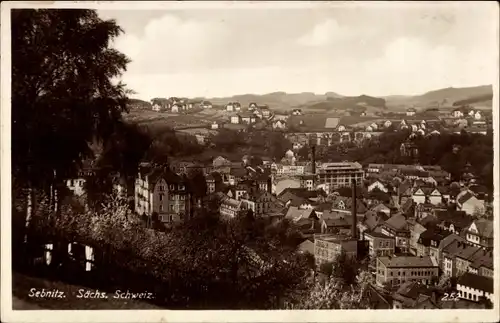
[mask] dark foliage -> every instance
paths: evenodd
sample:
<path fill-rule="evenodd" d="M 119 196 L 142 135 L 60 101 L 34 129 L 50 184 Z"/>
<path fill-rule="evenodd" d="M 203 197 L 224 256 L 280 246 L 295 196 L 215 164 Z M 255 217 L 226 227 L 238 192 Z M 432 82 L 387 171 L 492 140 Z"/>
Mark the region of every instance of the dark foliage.
<path fill-rule="evenodd" d="M 14 176 L 35 186 L 42 187 L 43 183 L 53 181 L 54 169 L 61 178 L 68 177 L 76 172 L 83 158 L 93 155 L 87 144 L 96 139 L 108 138 L 115 131 L 115 126 L 127 104 L 127 92 L 123 84 L 114 85 L 110 79 L 121 74 L 129 61 L 126 56 L 110 47 L 110 42 L 123 31 L 112 21 L 102 21 L 94 10 L 39 10 L 23 9 L 12 11 L 12 161 Z"/>

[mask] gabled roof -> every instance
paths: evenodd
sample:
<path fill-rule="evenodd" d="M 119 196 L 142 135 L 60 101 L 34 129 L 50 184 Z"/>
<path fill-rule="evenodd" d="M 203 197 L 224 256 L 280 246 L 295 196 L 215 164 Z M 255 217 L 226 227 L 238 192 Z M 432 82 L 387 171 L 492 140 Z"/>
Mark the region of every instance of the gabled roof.
<path fill-rule="evenodd" d="M 315 216 L 315 211 L 312 209 L 299 209 L 298 207 L 292 206 L 290 206 L 286 214 L 285 218 L 293 220 L 297 220 L 302 219 L 313 217 Z"/>
<path fill-rule="evenodd" d="M 471 266 L 478 269 L 482 267 L 485 267 L 490 269 L 493 270 L 493 251 L 491 250 L 481 250 L 477 252 L 472 256 L 472 262 Z"/>
<path fill-rule="evenodd" d="M 230 170 L 230 174 L 236 177 L 245 177 L 247 174 L 247 170 L 243 167 L 239 166 L 241 167 L 231 167 Z"/>
<path fill-rule="evenodd" d="M 478 219 L 480 220 L 475 220 L 474 223 L 476 226 L 479 233 L 482 237 L 491 238 L 493 238 L 493 221 L 486 219 Z"/>
<path fill-rule="evenodd" d="M 408 225 L 406 219 L 403 215 L 399 214 L 396 214 L 394 215 L 386 221 L 384 223 L 389 226 L 396 230 L 406 230 L 408 229 Z"/>
<path fill-rule="evenodd" d="M 468 272 L 464 274 L 463 274 L 458 280 L 457 284 L 460 285 L 476 289 L 492 294 L 494 289 L 493 286 L 493 279 L 488 277 L 478 275 Z"/>
<path fill-rule="evenodd" d="M 442 223 L 447 226 L 451 224 L 459 228 L 463 228 L 467 227 L 472 223 L 473 219 L 467 215 L 465 211 L 448 210 L 435 210 L 434 213 L 437 219 L 437 223 Z"/>
<path fill-rule="evenodd" d="M 301 242 L 297 248 L 299 252 L 308 252 L 306 253 L 314 254 L 314 242 L 313 242 L 308 239 L 307 239 L 302 242 L 302 244 Z"/>
<path fill-rule="evenodd" d="M 443 250 L 448 246 L 454 243 L 459 242 L 466 242 L 465 238 L 462 237 L 456 234 L 450 234 L 440 241 L 438 248 L 441 250 Z"/>
<path fill-rule="evenodd" d="M 380 203 L 375 206 L 371 208 L 371 211 L 376 212 L 374 213 L 383 212 L 385 210 L 389 210 L 390 212 L 390 207 L 389 207 L 386 205 L 382 203 Z"/>
<path fill-rule="evenodd" d="M 446 237 L 452 233 L 446 230 L 440 230 L 436 228 L 432 228 L 434 229 L 428 229 L 421 233 L 419 237 L 419 241 L 422 245 L 426 246 L 430 246 L 431 245 L 431 241 L 437 241 L 438 244 Z"/>
<path fill-rule="evenodd" d="M 467 191 L 467 192 L 459 197 L 457 201 L 460 204 L 462 204 L 466 202 L 470 199 L 474 197 L 474 196 L 471 192 Z"/>

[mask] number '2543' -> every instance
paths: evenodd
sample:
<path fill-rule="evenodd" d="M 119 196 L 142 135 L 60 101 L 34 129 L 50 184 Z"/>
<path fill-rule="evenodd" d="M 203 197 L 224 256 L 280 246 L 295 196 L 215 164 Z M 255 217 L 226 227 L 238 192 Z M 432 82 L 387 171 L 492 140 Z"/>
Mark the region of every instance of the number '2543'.
<path fill-rule="evenodd" d="M 441 300 L 442 301 L 458 301 L 459 299 L 459 297 L 457 293 L 453 292 L 451 293 L 445 293 Z"/>

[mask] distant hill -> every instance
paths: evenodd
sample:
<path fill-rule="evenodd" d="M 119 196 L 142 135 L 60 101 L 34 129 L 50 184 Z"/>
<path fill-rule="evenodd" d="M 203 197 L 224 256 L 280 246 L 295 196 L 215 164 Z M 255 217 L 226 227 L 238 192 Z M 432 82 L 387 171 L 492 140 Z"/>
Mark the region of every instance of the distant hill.
<path fill-rule="evenodd" d="M 476 96 L 471 97 L 463 100 L 455 101 L 452 106 L 471 105 L 469 104 L 483 103 L 492 101 L 493 97 L 493 93 L 488 93 L 490 94 L 487 94 Z"/>
<path fill-rule="evenodd" d="M 280 110 L 287 110 L 310 103 L 324 101 L 330 98 L 341 98 L 343 96 L 334 92 L 328 92 L 324 94 L 317 94 L 310 92 L 295 93 L 277 92 L 265 94 L 262 95 L 252 94 L 235 95 L 230 97 L 208 98 L 213 104 L 224 105 L 229 102 L 236 101 L 240 103 L 244 107 L 248 107 L 250 103 L 256 103 L 259 105 L 268 105 L 272 108 Z"/>
<path fill-rule="evenodd" d="M 346 97 L 328 97 L 325 101 L 312 103 L 303 105 L 302 108 L 307 109 L 330 111 L 357 111 L 361 112 L 371 109 L 381 110 L 386 109 L 385 100 L 381 98 L 378 98 L 365 95 L 360 96 Z"/>
<path fill-rule="evenodd" d="M 128 103 L 128 107 L 131 109 L 140 109 L 151 108 L 151 103 L 143 100 L 133 98 L 129 98 Z"/>
<path fill-rule="evenodd" d="M 492 85 L 485 85 L 481 86 L 458 88 L 451 87 L 427 92 L 421 95 L 413 96 L 397 96 L 399 95 L 385 97 L 388 106 L 410 106 L 414 105 L 423 108 L 439 105 L 441 107 L 453 107 L 455 102 L 465 100 L 471 100 L 469 104 L 491 100 L 493 95 L 493 90 Z"/>
<path fill-rule="evenodd" d="M 403 110 L 409 107 L 415 107 L 422 110 L 433 107 L 447 108 L 452 108 L 461 102 L 470 102 L 467 104 L 480 104 L 481 108 L 487 108 L 492 106 L 493 89 L 491 85 L 486 85 L 474 87 L 458 88 L 451 87 L 432 91 L 419 95 L 414 96 L 402 95 L 394 95 L 382 97 L 374 97 L 366 95 L 354 96 L 344 96 L 332 91 L 327 92 L 324 94 L 317 94 L 310 92 L 295 93 L 275 92 L 264 94 L 244 94 L 227 97 L 203 98 L 195 98 L 198 100 L 208 100 L 215 106 L 225 106 L 227 103 L 236 101 L 240 103 L 243 108 L 248 107 L 250 103 L 255 103 L 259 105 L 267 105 L 274 110 L 288 111 L 294 108 L 301 108 L 311 110 L 329 111 L 342 110 L 365 110 L 370 111 L 393 110 Z M 136 100 L 133 105 L 145 107 L 150 102 Z"/>

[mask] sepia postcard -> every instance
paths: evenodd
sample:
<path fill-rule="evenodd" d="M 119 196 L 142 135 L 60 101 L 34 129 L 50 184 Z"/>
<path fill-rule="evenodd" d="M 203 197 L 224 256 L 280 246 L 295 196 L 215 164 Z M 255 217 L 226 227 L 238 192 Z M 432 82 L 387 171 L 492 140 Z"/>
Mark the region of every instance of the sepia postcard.
<path fill-rule="evenodd" d="M 496 322 L 500 321 L 499 220 L 499 7 L 496 2 L 384 1 L 110 1 L 104 2 L 79 1 L 3 1 L 1 7 L 1 322 Z"/>

